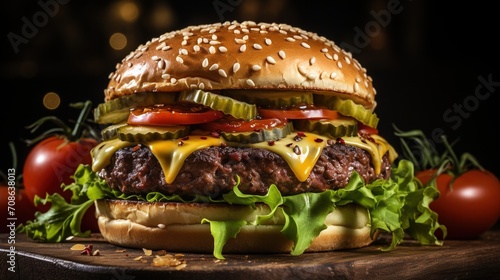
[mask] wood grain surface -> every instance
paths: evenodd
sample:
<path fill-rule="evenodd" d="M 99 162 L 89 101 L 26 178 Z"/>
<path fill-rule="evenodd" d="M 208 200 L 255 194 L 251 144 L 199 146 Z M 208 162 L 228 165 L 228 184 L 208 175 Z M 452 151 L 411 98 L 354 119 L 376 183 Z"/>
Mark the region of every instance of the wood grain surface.
<path fill-rule="evenodd" d="M 389 241 L 389 237 L 384 235 L 375 243 L 367 247 L 353 250 L 304 254 L 300 256 L 292 256 L 288 254 L 248 255 L 225 254 L 226 260 L 217 260 L 210 254 L 193 254 L 187 253 L 178 255 L 174 252 L 154 251 L 148 256 L 144 250 L 118 247 L 107 243 L 98 233 L 89 238 L 78 238 L 62 243 L 41 243 L 30 240 L 23 234 L 15 234 L 15 244 L 9 244 L 7 234 L 0 235 L 0 279 L 105 279 L 109 280 L 158 279 L 253 279 L 427 279 L 500 279 L 500 228 L 495 228 L 475 240 L 463 241 L 446 240 L 443 246 L 422 246 L 411 240 L 406 240 L 390 252 L 384 252 L 378 249 Z M 75 244 L 88 245 L 92 244 L 92 251 L 98 255 L 81 254 L 82 250 L 70 250 Z M 166 253 L 173 257 L 163 266 L 154 266 L 156 255 L 162 255 L 163 260 L 167 259 Z M 12 258 L 10 251 L 10 245 L 15 245 L 14 262 L 9 263 Z M 8 270 L 12 265 L 15 270 L 15 272 Z"/>

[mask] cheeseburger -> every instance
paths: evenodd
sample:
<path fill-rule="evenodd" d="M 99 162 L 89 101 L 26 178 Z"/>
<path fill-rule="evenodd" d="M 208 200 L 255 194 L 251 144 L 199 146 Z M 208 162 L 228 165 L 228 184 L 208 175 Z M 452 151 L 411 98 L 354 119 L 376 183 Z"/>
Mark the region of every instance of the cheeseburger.
<path fill-rule="evenodd" d="M 193 26 L 161 35 L 140 46 L 118 63 L 104 92 L 105 100 L 95 108 L 95 121 L 102 125 L 102 142 L 92 151 L 93 161 L 92 169 L 117 196 L 95 200 L 98 224 L 103 237 L 111 243 L 123 246 L 183 252 L 213 252 L 216 257 L 223 258 L 222 253 L 300 253 L 355 248 L 370 245 L 381 231 L 394 234 L 391 248 L 403 239 L 403 231 L 434 241 L 435 220 L 412 229 L 423 210 L 430 211 L 423 201 L 421 190 L 404 180 L 396 180 L 397 176 L 412 176 L 411 163 L 394 165 L 397 155 L 393 148 L 377 131 L 378 116 L 374 113 L 376 92 L 366 71 L 352 55 L 324 37 L 285 24 L 244 22 L 227 22 L 208 25 Z M 420 199 L 408 206 L 406 196 Z M 414 234 L 423 228 L 428 232 Z"/>

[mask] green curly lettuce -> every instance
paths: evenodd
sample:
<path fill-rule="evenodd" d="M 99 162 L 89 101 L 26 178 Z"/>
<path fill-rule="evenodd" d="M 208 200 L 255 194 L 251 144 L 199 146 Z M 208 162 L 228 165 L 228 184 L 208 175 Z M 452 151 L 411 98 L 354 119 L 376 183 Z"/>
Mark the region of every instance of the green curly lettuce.
<path fill-rule="evenodd" d="M 401 243 L 406 233 L 423 245 L 442 245 L 442 241 L 433 234 L 440 228 L 446 236 L 446 228 L 438 223 L 437 214 L 430 209 L 429 205 L 439 194 L 434 186 L 422 186 L 414 176 L 413 163 L 402 159 L 392 170 L 391 177 L 387 180 L 379 179 L 367 185 L 358 173 L 353 172 L 348 185 L 344 188 L 316 193 L 306 193 L 288 196 L 283 196 L 275 185 L 270 186 L 267 194 L 263 195 L 244 194 L 238 188 L 239 181 L 230 193 L 223 195 L 222 199 L 215 200 L 201 195 L 195 196 L 190 200 L 176 196 L 167 196 L 160 193 L 149 193 L 145 198 L 137 195 L 127 196 L 117 190 L 113 190 L 86 165 L 80 165 L 74 176 L 75 183 L 63 187 L 73 192 L 71 203 L 67 203 L 58 195 L 49 195 L 44 199 L 39 199 L 43 203 L 52 203 L 52 207 L 47 213 L 38 213 L 35 220 L 19 228 L 32 239 L 49 242 L 59 242 L 72 235 L 79 236 L 87 236 L 91 233 L 80 231 L 81 220 L 85 212 L 95 200 L 106 198 L 161 201 L 203 202 L 236 204 L 254 207 L 258 204 L 266 204 L 271 211 L 264 215 L 257 215 L 253 221 L 239 220 L 220 221 L 203 219 L 201 223 L 208 223 L 214 240 L 214 257 L 224 260 L 223 249 L 228 240 L 236 237 L 243 226 L 263 224 L 279 212 L 286 219 L 281 232 L 294 243 L 291 255 L 301 255 L 326 226 L 324 222 L 327 215 L 338 207 L 351 203 L 365 207 L 369 213 L 372 238 L 377 231 L 390 233 L 392 237 L 391 243 L 380 249 L 384 251 L 391 250 Z"/>

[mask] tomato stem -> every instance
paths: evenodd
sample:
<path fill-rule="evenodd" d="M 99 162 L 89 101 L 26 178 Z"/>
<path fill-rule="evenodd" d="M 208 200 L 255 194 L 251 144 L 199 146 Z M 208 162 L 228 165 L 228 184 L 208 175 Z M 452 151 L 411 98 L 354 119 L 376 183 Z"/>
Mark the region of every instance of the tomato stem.
<path fill-rule="evenodd" d="M 82 102 L 70 104 L 71 107 L 75 108 L 82 109 L 75 125 L 68 138 L 71 141 L 75 141 L 81 138 L 84 126 L 84 123 L 87 119 L 89 115 L 92 105 L 92 101 L 88 100 L 83 103 Z"/>

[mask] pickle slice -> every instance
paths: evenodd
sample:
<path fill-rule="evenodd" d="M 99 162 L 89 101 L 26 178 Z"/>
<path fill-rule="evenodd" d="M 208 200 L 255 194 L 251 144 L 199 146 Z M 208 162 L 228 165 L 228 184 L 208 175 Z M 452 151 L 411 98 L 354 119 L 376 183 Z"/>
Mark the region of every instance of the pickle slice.
<path fill-rule="evenodd" d="M 261 91 L 255 90 L 226 90 L 225 93 L 238 99 L 244 101 L 248 103 L 255 104 L 259 107 L 266 108 L 278 108 L 283 109 L 295 106 L 296 105 L 310 105 L 314 104 L 313 99 L 313 94 L 310 92 L 290 91 L 286 90 L 265 90 Z"/>
<path fill-rule="evenodd" d="M 221 136 L 227 141 L 231 142 L 246 143 L 256 143 L 260 142 L 278 140 L 285 137 L 290 134 L 293 130 L 293 125 L 290 121 L 289 123 L 282 127 L 277 127 L 270 129 L 262 129 L 257 131 L 245 132 L 221 132 Z"/>
<path fill-rule="evenodd" d="M 341 117 L 336 119 L 330 120 L 300 120 L 294 121 L 295 126 L 297 130 L 300 130 L 317 133 L 326 136 L 333 138 L 344 137 L 349 137 L 357 135 L 357 121 L 350 117 Z"/>
<path fill-rule="evenodd" d="M 141 106 L 147 106 L 157 104 L 173 104 L 176 97 L 174 93 L 139 93 L 132 95 L 120 97 L 98 105 L 96 109 L 94 109 L 94 118 L 97 123 L 102 124 L 116 124 L 125 121 L 128 117 L 130 107 L 131 108 Z"/>
<path fill-rule="evenodd" d="M 189 134 L 189 126 L 168 126 L 164 127 L 156 126 L 132 126 L 128 125 L 119 128 L 117 133 L 120 140 L 124 141 L 133 142 L 145 142 L 157 140 L 166 140 L 180 138 L 185 136 Z"/>
<path fill-rule="evenodd" d="M 256 105 L 244 102 L 234 99 L 230 97 L 203 91 L 201 90 L 190 90 L 188 91 L 184 91 L 180 93 L 179 101 L 185 101 L 192 102 L 206 106 L 210 107 L 215 110 L 221 111 L 238 119 L 249 120 L 255 119 L 257 115 L 257 109 Z"/>
<path fill-rule="evenodd" d="M 375 128 L 377 127 L 379 119 L 376 114 L 367 109 L 361 105 L 357 104 L 353 101 L 349 99 L 342 99 L 339 97 L 333 96 L 329 96 L 318 94 L 314 95 L 315 103 L 323 105 L 332 110 L 337 110 L 341 114 L 345 116 L 349 116 L 354 118 L 366 125 Z"/>
<path fill-rule="evenodd" d="M 123 123 L 113 124 L 115 125 L 110 125 L 103 129 L 101 131 L 102 140 L 108 140 L 113 139 L 118 137 L 118 130 L 122 127 L 127 126 L 127 123 L 125 122 L 121 122 Z"/>

